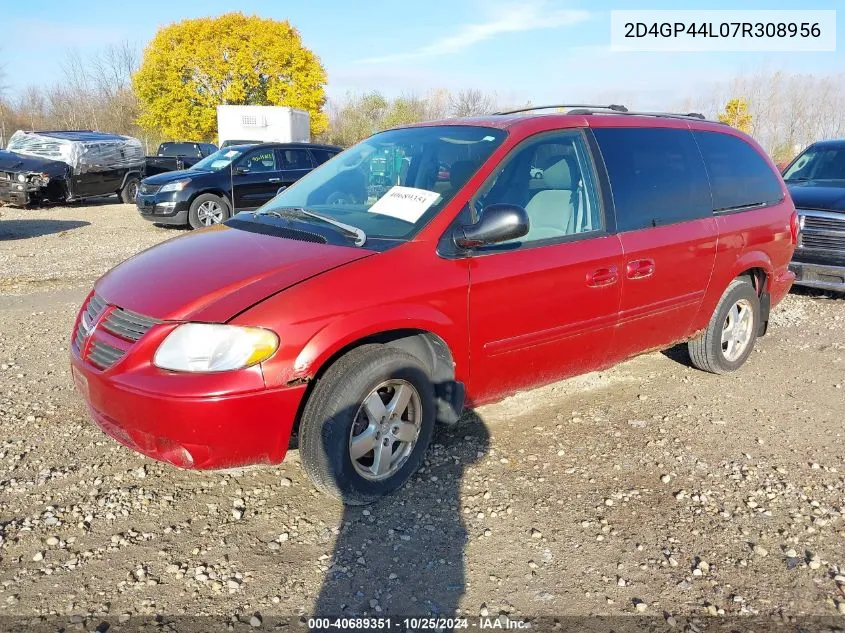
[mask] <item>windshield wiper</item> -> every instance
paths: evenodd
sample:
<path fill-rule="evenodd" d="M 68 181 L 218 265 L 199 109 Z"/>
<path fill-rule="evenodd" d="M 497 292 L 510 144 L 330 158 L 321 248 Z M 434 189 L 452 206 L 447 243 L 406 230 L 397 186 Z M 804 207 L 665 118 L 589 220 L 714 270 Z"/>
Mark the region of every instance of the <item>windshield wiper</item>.
<path fill-rule="evenodd" d="M 286 207 L 280 210 L 266 210 L 253 212 L 253 216 L 262 215 L 269 215 L 285 219 L 291 216 L 282 212 L 283 211 L 294 212 L 320 220 L 342 230 L 345 233 L 354 237 L 354 242 L 356 246 L 362 246 L 366 243 L 367 237 L 365 233 L 362 229 L 310 211 L 301 207 Z"/>

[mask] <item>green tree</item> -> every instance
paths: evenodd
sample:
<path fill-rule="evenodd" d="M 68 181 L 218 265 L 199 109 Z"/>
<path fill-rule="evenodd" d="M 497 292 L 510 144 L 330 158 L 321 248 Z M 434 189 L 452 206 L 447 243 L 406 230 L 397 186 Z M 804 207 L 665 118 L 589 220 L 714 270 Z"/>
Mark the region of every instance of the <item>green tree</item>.
<path fill-rule="evenodd" d="M 324 112 L 326 73 L 317 56 L 302 44 L 299 32 L 288 23 L 234 12 L 214 18 L 189 19 L 161 28 L 144 51 L 142 64 L 133 77 L 133 86 L 141 105 L 140 125 L 169 138 L 183 138 L 195 140 L 212 140 L 216 133 L 216 106 L 224 104 L 243 105 L 273 105 L 300 108 L 310 112 L 312 134 L 319 134 L 327 128 L 327 118 Z"/>
<path fill-rule="evenodd" d="M 746 133 L 750 133 L 753 117 L 749 110 L 749 106 L 747 100 L 743 98 L 733 98 L 728 101 L 723 112 L 718 115 L 718 120 L 723 123 L 730 125 Z"/>

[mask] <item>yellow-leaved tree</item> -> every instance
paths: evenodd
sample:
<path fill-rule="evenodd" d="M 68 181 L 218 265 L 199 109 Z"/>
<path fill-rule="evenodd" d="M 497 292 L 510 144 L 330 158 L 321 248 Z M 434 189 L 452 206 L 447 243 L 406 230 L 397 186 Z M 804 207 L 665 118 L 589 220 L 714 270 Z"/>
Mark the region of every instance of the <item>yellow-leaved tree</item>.
<path fill-rule="evenodd" d="M 718 115 L 718 120 L 742 131 L 746 133 L 750 133 L 753 117 L 749 110 L 749 105 L 746 99 L 742 98 L 733 98 L 728 101 L 723 112 Z"/>
<path fill-rule="evenodd" d="M 319 134 L 326 130 L 328 122 L 324 112 L 326 73 L 317 56 L 302 44 L 299 32 L 288 23 L 235 12 L 212 18 L 187 19 L 160 29 L 145 49 L 140 67 L 133 77 L 133 86 L 141 105 L 140 125 L 167 138 L 191 140 L 213 140 L 216 134 L 216 105 L 276 105 L 305 109 L 311 114 L 311 134 Z"/>

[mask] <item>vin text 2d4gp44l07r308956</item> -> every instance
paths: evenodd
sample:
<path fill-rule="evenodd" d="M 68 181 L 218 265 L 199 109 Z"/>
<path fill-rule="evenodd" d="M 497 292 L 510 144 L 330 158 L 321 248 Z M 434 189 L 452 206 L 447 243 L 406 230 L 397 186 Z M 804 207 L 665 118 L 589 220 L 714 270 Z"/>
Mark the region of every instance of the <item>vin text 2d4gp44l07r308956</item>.
<path fill-rule="evenodd" d="M 436 422 L 454 423 L 463 408 L 493 401 L 516 391 L 615 364 L 633 355 L 687 341 L 693 365 L 722 374 L 740 368 L 767 327 L 770 309 L 786 295 L 795 277 L 788 269 L 797 238 L 797 215 L 780 174 L 754 141 L 737 130 L 693 116 L 632 112 L 618 106 L 571 109 L 563 113 L 520 112 L 421 124 L 378 133 L 326 162 L 253 212 L 239 212 L 221 224 L 180 237 L 136 255 L 99 279 L 79 312 L 72 335 L 72 372 L 96 422 L 112 437 L 143 454 L 186 468 L 220 468 L 282 461 L 296 427 L 304 469 L 319 488 L 350 503 L 368 503 L 401 486 L 420 465 Z"/>

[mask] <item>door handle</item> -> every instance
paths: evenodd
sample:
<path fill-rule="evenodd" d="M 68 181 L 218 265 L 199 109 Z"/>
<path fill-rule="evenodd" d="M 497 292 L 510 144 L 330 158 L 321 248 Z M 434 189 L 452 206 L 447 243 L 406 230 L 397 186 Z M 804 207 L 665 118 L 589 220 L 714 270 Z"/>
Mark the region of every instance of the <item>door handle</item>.
<path fill-rule="evenodd" d="M 618 270 L 616 266 L 611 266 L 597 269 L 587 274 L 587 285 L 591 287 L 603 287 L 615 284 L 618 280 Z"/>
<path fill-rule="evenodd" d="M 655 263 L 653 259 L 643 259 L 641 260 L 634 260 L 627 263 L 626 270 L 627 279 L 640 279 L 652 276 L 655 270 Z"/>
<path fill-rule="evenodd" d="M 281 181 L 281 178 L 270 178 L 269 177 L 268 182 L 273 183 L 277 183 Z"/>

